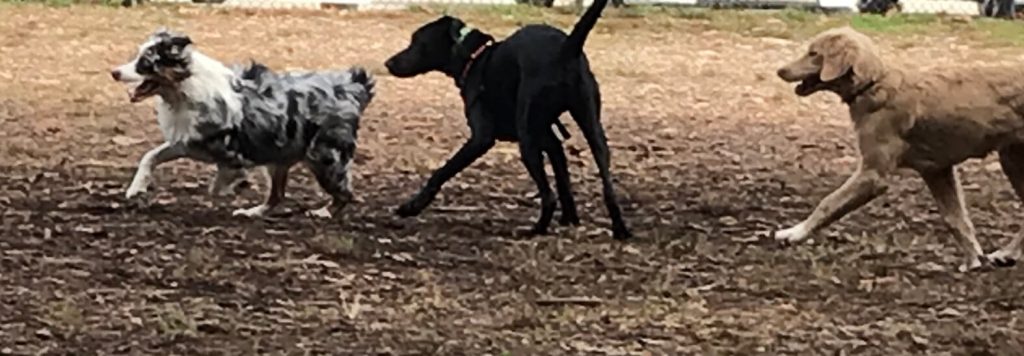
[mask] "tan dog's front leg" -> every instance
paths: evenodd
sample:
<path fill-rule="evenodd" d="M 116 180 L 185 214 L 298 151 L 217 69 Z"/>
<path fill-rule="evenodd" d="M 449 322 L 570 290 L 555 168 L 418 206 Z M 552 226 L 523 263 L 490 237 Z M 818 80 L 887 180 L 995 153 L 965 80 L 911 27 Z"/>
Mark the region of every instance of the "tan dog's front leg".
<path fill-rule="evenodd" d="M 823 199 L 808 218 L 796 225 L 776 232 L 773 237 L 778 241 L 791 242 L 798 242 L 807 238 L 811 234 L 841 218 L 850 212 L 864 205 L 883 193 L 886 189 L 883 175 L 876 170 L 867 169 L 862 166 L 839 188 Z"/>
<path fill-rule="evenodd" d="M 976 238 L 974 227 L 967 214 L 963 197 L 962 189 L 954 167 L 950 167 L 929 172 L 922 172 L 922 176 L 936 200 L 943 219 L 950 228 L 957 239 L 964 256 L 964 262 L 958 267 L 962 273 L 979 267 L 983 264 L 979 258 L 983 253 L 979 243 Z"/>

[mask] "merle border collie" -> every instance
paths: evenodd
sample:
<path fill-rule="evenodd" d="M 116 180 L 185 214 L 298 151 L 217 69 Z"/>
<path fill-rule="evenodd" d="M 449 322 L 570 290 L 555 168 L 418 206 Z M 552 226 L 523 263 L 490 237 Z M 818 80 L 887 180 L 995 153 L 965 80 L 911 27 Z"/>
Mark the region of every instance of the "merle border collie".
<path fill-rule="evenodd" d="M 217 165 L 218 170 L 210 186 L 211 194 L 225 194 L 245 177 L 245 170 L 265 165 L 271 191 L 262 204 L 251 208 L 234 210 L 233 215 L 255 217 L 268 213 L 283 200 L 289 168 L 302 161 L 310 168 L 319 184 L 333 198 L 325 207 L 307 212 L 310 216 L 329 218 L 352 199 L 350 167 L 356 147 L 357 131 L 361 115 L 374 96 L 375 79 L 362 67 L 353 67 L 347 70 L 275 73 L 257 62 L 231 68 L 199 52 L 188 36 L 162 28 L 151 35 L 140 47 L 135 59 L 112 70 L 113 80 L 138 84 L 129 94 L 132 103 L 156 96 L 156 114 L 165 142 L 143 156 L 125 196 L 130 199 L 146 191 L 154 168 L 163 163 L 184 157 Z"/>

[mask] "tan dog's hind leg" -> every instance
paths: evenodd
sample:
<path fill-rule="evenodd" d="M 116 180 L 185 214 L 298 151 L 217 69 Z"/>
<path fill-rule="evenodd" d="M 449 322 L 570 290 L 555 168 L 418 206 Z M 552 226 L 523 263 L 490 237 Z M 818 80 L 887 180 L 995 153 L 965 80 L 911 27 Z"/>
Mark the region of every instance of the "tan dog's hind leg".
<path fill-rule="evenodd" d="M 974 227 L 968 216 L 963 198 L 962 188 L 954 167 L 949 167 L 944 169 L 921 173 L 924 180 L 936 200 L 943 219 L 950 228 L 957 239 L 964 256 L 964 261 L 959 267 L 960 272 L 964 272 L 982 266 L 979 258 L 983 252 L 976 238 Z"/>
<path fill-rule="evenodd" d="M 862 166 L 839 188 L 830 194 L 821 201 L 809 217 L 802 222 L 792 227 L 775 232 L 775 240 L 787 242 L 796 242 L 804 240 L 812 233 L 838 220 L 850 212 L 866 204 L 885 191 L 884 176 L 875 170 L 868 169 Z"/>
<path fill-rule="evenodd" d="M 999 151 L 999 156 L 1003 171 L 1009 180 L 1014 190 L 1020 199 L 1024 202 L 1024 144 L 1007 147 Z M 1022 256 L 1023 251 L 1024 235 L 1019 235 L 1002 248 L 988 255 L 988 258 L 995 264 L 1001 266 L 1007 266 L 1014 265 Z"/>

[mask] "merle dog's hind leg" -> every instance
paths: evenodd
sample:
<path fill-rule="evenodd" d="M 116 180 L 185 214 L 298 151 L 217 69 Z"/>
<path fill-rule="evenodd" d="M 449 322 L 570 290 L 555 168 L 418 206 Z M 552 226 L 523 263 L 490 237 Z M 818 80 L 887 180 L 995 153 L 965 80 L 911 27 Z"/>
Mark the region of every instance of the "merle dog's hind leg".
<path fill-rule="evenodd" d="M 354 200 L 354 196 L 351 185 L 351 160 L 344 162 L 338 161 L 333 163 L 329 167 L 317 166 L 317 163 L 312 163 L 311 167 L 317 180 L 319 185 L 331 196 L 331 201 L 320 208 L 313 210 L 307 211 L 306 215 L 311 217 L 329 219 L 333 217 L 352 201 Z"/>
<path fill-rule="evenodd" d="M 579 225 L 580 221 L 571 188 L 571 180 L 568 168 L 568 164 L 563 145 L 561 141 L 555 136 L 553 132 L 545 131 L 549 133 L 543 136 L 543 148 L 551 163 L 555 177 L 558 198 L 561 209 L 561 216 L 558 222 L 563 225 Z"/>
<path fill-rule="evenodd" d="M 233 212 L 233 216 L 260 217 L 268 213 L 278 206 L 284 199 L 288 173 L 291 165 L 271 165 L 266 168 L 268 172 L 267 176 L 270 181 L 270 189 L 263 203 L 254 207 L 245 209 L 238 209 Z"/>
<path fill-rule="evenodd" d="M 306 162 L 321 188 L 332 198 L 325 206 L 314 210 L 307 211 L 306 215 L 311 217 L 328 219 L 333 217 L 352 201 L 354 200 L 351 183 L 352 179 L 351 165 L 355 154 L 355 145 L 346 143 L 345 139 L 318 136 L 314 141 L 313 147 L 309 150 Z M 335 134 L 328 132 L 322 132 L 318 135 L 324 136 Z M 342 145 L 338 145 L 340 141 Z"/>
<path fill-rule="evenodd" d="M 1024 202 L 1024 144 L 1020 144 L 1004 148 L 999 151 L 999 157 L 1003 170 L 1015 192 L 1021 201 Z M 1024 235 L 1018 235 L 1012 239 L 1009 243 L 1000 249 L 988 255 L 988 260 L 999 266 L 1008 266 L 1015 265 L 1024 253 Z"/>
<path fill-rule="evenodd" d="M 225 196 L 235 192 L 237 188 L 245 182 L 246 174 L 246 170 L 241 168 L 235 168 L 225 165 L 217 165 L 217 171 L 209 186 L 209 194 L 213 196 Z"/>
<path fill-rule="evenodd" d="M 487 152 L 496 143 L 492 124 L 483 112 L 482 104 L 475 104 L 474 107 L 466 110 L 471 130 L 471 137 L 444 165 L 435 171 L 417 194 L 399 207 L 396 212 L 400 217 L 408 217 L 417 215 L 428 206 L 445 183 Z"/>
<path fill-rule="evenodd" d="M 610 172 L 610 152 L 607 143 L 607 139 L 600 121 L 600 113 L 601 107 L 600 94 L 597 82 L 592 77 L 587 80 L 586 76 L 581 83 L 577 93 L 570 101 L 570 112 L 574 120 L 580 128 L 591 150 L 598 168 L 603 188 L 604 200 L 612 222 L 613 239 L 624 240 L 630 238 L 631 234 L 622 217 L 621 210 L 618 204 Z"/>

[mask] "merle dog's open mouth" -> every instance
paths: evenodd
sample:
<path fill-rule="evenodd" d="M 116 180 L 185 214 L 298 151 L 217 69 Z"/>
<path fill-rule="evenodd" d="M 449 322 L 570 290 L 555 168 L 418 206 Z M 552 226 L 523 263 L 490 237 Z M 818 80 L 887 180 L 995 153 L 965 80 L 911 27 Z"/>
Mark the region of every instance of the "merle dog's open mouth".
<path fill-rule="evenodd" d="M 160 85 L 159 83 L 153 80 L 147 79 L 141 83 L 137 86 L 134 89 L 130 94 L 130 101 L 134 103 L 141 101 L 155 94 Z"/>
<path fill-rule="evenodd" d="M 795 94 L 802 96 L 806 96 L 811 94 L 819 90 L 824 87 L 825 83 L 821 81 L 817 75 L 812 75 L 803 79 L 795 88 Z"/>

